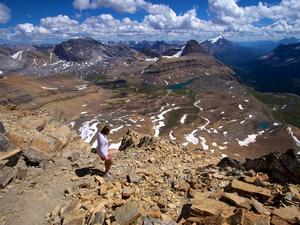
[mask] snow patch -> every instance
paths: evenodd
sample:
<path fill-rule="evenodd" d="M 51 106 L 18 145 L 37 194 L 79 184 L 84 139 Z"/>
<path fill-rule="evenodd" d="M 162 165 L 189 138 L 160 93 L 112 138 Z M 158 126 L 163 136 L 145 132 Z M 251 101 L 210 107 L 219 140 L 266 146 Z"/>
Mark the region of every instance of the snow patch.
<path fill-rule="evenodd" d="M 248 135 L 247 138 L 246 138 L 242 141 L 241 141 L 237 139 L 238 140 L 238 144 L 243 147 L 246 146 L 247 146 L 248 148 L 249 144 L 254 143 L 256 142 L 256 138 L 264 133 L 266 131 L 261 131 L 255 134 Z"/>
<path fill-rule="evenodd" d="M 11 56 L 11 57 L 15 59 L 22 60 L 22 55 L 23 51 L 20 51 L 16 53 Z"/>
<path fill-rule="evenodd" d="M 228 157 L 226 154 L 221 154 L 221 158 L 225 158 Z"/>
<path fill-rule="evenodd" d="M 300 141 L 294 134 L 290 126 L 289 128 L 288 126 L 287 130 L 290 135 L 291 136 L 293 140 L 296 145 L 296 146 L 300 147 Z"/>
<path fill-rule="evenodd" d="M 195 103 L 194 101 L 194 106 L 200 110 L 201 111 L 203 111 L 203 108 L 198 105 L 200 103 L 201 99 L 197 100 Z"/>
<path fill-rule="evenodd" d="M 154 128 L 155 133 L 154 134 L 155 137 L 158 137 L 160 132 L 160 128 L 164 127 L 165 125 L 164 120 L 164 118 L 165 120 L 164 115 L 167 113 L 173 110 L 176 110 L 180 108 L 181 107 L 176 107 L 170 108 L 166 110 L 163 110 L 170 104 L 166 104 L 168 105 L 163 106 L 160 111 L 161 112 L 160 114 L 156 116 L 152 116 L 151 119 L 154 125 L 153 130 Z M 171 105 L 173 106 L 176 104 Z"/>
<path fill-rule="evenodd" d="M 200 145 L 201 143 L 203 150 L 208 150 L 209 148 L 209 147 L 206 143 L 206 139 L 204 137 L 199 137 L 199 138 L 201 141 Z"/>
<path fill-rule="evenodd" d="M 176 140 L 176 137 L 173 136 L 173 130 L 171 130 L 169 134 L 170 141 L 171 140 Z"/>
<path fill-rule="evenodd" d="M 113 133 L 123 128 L 125 126 L 123 125 L 120 126 L 113 129 L 111 129 L 110 133 Z"/>
<path fill-rule="evenodd" d="M 72 128 L 74 127 L 76 122 L 74 121 L 70 122 L 71 129 Z"/>
<path fill-rule="evenodd" d="M 160 58 L 155 57 L 157 58 L 146 58 L 145 61 L 150 62 L 155 62 Z"/>
<path fill-rule="evenodd" d="M 46 87 L 42 86 L 41 88 L 45 90 L 58 90 L 58 88 Z"/>
<path fill-rule="evenodd" d="M 183 46 L 180 51 L 179 51 L 175 54 L 171 56 L 163 56 L 163 58 L 176 58 L 181 57 L 183 51 L 185 47 L 186 46 Z"/>
<path fill-rule="evenodd" d="M 184 124 L 187 117 L 187 114 L 184 114 L 180 120 L 180 123 L 183 124 Z"/>
<path fill-rule="evenodd" d="M 76 87 L 78 91 L 79 90 L 80 91 L 86 89 L 87 88 L 87 84 L 83 84 L 81 85 L 80 85 Z"/>
<path fill-rule="evenodd" d="M 195 130 L 193 130 L 190 134 L 186 135 L 185 134 L 185 139 L 189 142 L 195 145 L 197 145 L 199 142 L 198 138 L 195 137 L 195 133 L 199 130 L 197 129 Z"/>
<path fill-rule="evenodd" d="M 0 69 L 0 75 L 3 74 L 3 73 Z"/>
<path fill-rule="evenodd" d="M 121 141 L 118 143 L 114 143 L 110 144 L 109 149 L 114 150 L 119 150 L 120 144 L 121 146 Z"/>
<path fill-rule="evenodd" d="M 212 44 L 215 44 L 217 42 L 221 39 L 223 39 L 223 37 L 221 34 L 220 36 L 210 39 L 209 38 L 209 42 Z"/>
<path fill-rule="evenodd" d="M 79 129 L 80 136 L 86 143 L 90 143 L 93 137 L 97 132 L 98 130 L 97 126 L 99 123 L 99 121 L 95 119 L 92 120 L 84 122 L 80 128 Z"/>

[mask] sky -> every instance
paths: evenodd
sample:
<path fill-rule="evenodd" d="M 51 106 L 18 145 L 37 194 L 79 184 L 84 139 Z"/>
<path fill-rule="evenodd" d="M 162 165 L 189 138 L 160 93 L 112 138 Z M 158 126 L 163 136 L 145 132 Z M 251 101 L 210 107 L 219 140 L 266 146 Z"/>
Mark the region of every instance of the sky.
<path fill-rule="evenodd" d="M 203 40 L 220 35 L 232 40 L 244 41 L 257 40 L 275 40 L 287 37 L 300 37 L 300 0 L 267 0 L 263 1 L 249 0 L 42 0 L 0 0 L 0 42 L 15 43 L 53 43 L 72 38 L 87 37 L 105 41 L 112 40 L 118 41 L 131 40 L 180 40 L 185 41 L 190 39 Z"/>

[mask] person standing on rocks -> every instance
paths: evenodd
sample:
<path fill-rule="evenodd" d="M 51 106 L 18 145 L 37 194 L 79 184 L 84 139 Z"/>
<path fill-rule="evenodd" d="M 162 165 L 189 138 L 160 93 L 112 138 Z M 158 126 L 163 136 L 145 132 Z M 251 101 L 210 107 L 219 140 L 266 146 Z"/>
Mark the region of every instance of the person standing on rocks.
<path fill-rule="evenodd" d="M 105 172 L 104 176 L 107 177 L 109 177 L 109 171 L 112 165 L 112 159 L 108 151 L 109 146 L 107 137 L 110 132 L 110 130 L 109 126 L 104 126 L 101 131 L 96 134 L 97 144 L 97 152 L 100 158 L 105 161 Z"/>

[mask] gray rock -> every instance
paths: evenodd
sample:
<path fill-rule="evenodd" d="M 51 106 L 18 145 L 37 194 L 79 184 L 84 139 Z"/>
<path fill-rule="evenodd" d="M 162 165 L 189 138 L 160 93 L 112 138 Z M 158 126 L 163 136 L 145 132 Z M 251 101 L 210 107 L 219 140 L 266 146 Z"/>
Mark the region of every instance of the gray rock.
<path fill-rule="evenodd" d="M 142 220 L 142 224 L 145 225 L 177 225 L 177 223 L 172 221 L 173 222 L 168 221 L 164 221 L 159 219 L 149 218 L 143 218 Z"/>
<path fill-rule="evenodd" d="M 2 189 L 6 186 L 14 179 L 16 175 L 14 169 L 13 169 L 9 167 L 5 167 L 5 169 L 3 168 L 1 172 L 2 172 L 2 175 L 0 177 L 0 189 Z"/>
<path fill-rule="evenodd" d="M 25 161 L 28 166 L 32 166 L 37 167 L 44 168 L 45 165 L 48 159 L 48 157 L 44 154 L 43 153 L 32 148 L 29 147 L 24 149 L 23 148 L 22 155 L 23 156 Z"/>
<path fill-rule="evenodd" d="M 134 172 L 131 172 L 126 176 L 127 182 L 136 184 L 140 184 L 140 183 L 142 179 L 140 175 Z"/>
<path fill-rule="evenodd" d="M 5 134 L 6 132 L 5 128 L 2 122 L 0 120 L 0 134 Z"/>
<path fill-rule="evenodd" d="M 5 151 L 9 148 L 9 139 L 4 135 L 0 133 L 0 152 Z"/>
<path fill-rule="evenodd" d="M 247 159 L 244 165 L 248 170 L 252 169 L 257 172 L 262 172 L 266 173 L 273 179 L 278 181 L 282 183 L 300 183 L 300 157 L 295 150 L 289 149 L 287 152 L 283 153 L 274 152 L 256 159 L 250 160 L 252 159 Z"/>
<path fill-rule="evenodd" d="M 225 168 L 229 167 L 234 168 L 241 170 L 244 170 L 244 165 L 243 167 L 242 163 L 237 160 L 227 157 L 224 158 L 216 165 L 221 168 Z"/>

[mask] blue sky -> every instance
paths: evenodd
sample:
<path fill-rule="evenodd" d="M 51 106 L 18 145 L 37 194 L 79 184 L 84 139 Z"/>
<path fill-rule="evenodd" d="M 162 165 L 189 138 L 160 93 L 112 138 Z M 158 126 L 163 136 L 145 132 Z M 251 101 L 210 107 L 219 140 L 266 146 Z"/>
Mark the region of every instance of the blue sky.
<path fill-rule="evenodd" d="M 190 0 L 186 1 L 180 0 L 65 0 L 0 0 L 0 40 L 4 41 L 7 39 L 18 42 L 23 41 L 30 42 L 57 41 L 73 37 L 90 36 L 99 39 L 165 39 L 209 38 L 219 34 L 238 40 L 267 39 L 279 39 L 288 35 L 299 37 L 300 29 L 300 0 L 266 0 L 261 3 L 255 0 Z"/>

